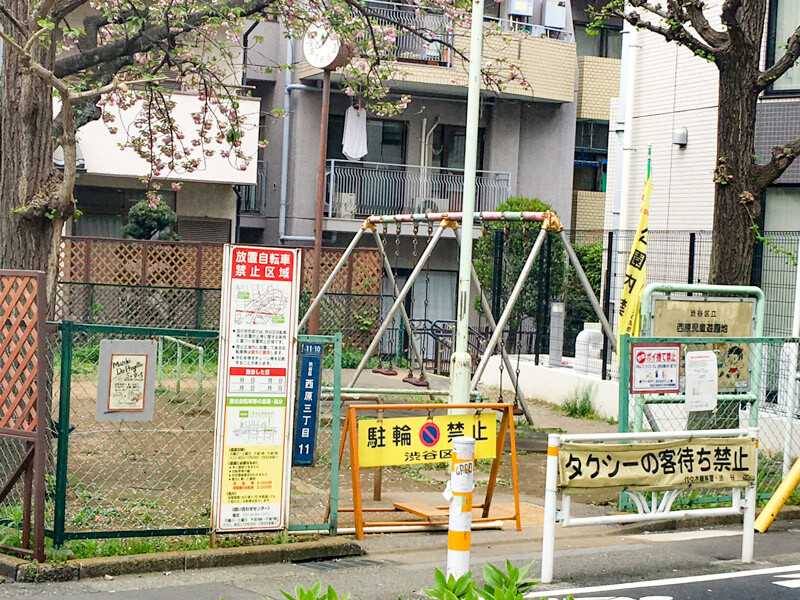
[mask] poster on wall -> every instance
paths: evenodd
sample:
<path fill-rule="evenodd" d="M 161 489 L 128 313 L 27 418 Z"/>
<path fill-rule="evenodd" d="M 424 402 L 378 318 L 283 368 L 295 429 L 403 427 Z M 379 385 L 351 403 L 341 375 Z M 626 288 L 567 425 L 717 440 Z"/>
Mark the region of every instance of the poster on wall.
<path fill-rule="evenodd" d="M 153 416 L 155 393 L 157 342 L 153 340 L 101 340 L 100 347 L 97 397 L 95 418 L 98 422 L 109 422 L 151 421 Z"/>
<path fill-rule="evenodd" d="M 300 252 L 296 250 L 227 245 L 224 250 L 215 431 L 212 517 L 214 531 L 221 532 L 275 530 L 285 528 L 289 502 L 291 446 L 290 435 L 294 410 L 295 352 L 300 286 Z"/>

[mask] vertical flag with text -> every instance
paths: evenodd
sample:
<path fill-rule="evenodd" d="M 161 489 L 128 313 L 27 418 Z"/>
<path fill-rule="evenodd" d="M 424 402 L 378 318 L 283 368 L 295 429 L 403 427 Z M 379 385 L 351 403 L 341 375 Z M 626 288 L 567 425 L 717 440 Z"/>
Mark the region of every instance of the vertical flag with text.
<path fill-rule="evenodd" d="M 640 329 L 640 304 L 646 278 L 647 241 L 648 233 L 649 201 L 652 189 L 650 157 L 650 149 L 648 152 L 647 175 L 641 202 L 639 224 L 626 268 L 618 312 L 619 316 L 617 332 L 617 348 L 619 348 L 621 335 L 638 336 Z"/>

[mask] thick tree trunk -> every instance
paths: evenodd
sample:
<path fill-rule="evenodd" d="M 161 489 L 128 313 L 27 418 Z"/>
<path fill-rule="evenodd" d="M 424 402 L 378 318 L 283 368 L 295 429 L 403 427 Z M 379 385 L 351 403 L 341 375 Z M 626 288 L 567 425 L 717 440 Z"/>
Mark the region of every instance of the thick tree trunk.
<path fill-rule="evenodd" d="M 48 273 L 48 289 L 53 290 L 57 266 L 57 257 L 53 255 L 59 244 L 60 231 L 56 231 L 54 220 L 43 217 L 28 217 L 20 210 L 38 195 L 57 193 L 61 176 L 53 169 L 52 110 L 51 89 L 39 78 L 28 73 L 18 54 L 6 46 L 3 57 L 2 88 L 0 99 L 2 103 L 2 137 L 0 141 L 0 268 L 29 269 L 43 270 Z M 28 12 L 32 4 L 29 0 L 3 0 L 6 6 L 23 24 L 29 20 Z M 38 50 L 36 57 L 45 67 L 53 64 L 53 50 Z M 4 31 L 17 34 L 12 23 L 2 20 Z"/>

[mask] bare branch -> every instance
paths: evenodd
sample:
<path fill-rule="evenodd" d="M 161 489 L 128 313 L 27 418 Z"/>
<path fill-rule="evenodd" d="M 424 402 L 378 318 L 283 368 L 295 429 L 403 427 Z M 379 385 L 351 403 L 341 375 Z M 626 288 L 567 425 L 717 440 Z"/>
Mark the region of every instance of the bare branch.
<path fill-rule="evenodd" d="M 668 41 L 673 41 L 688 48 L 697 54 L 704 56 L 716 56 L 718 49 L 708 45 L 694 36 L 682 25 L 677 23 L 671 26 L 661 25 L 645 20 L 639 12 L 634 11 L 630 11 L 620 15 L 635 27 L 643 28 L 660 35 Z M 639 0 L 631 0 L 631 4 L 638 7 L 646 9 L 647 2 Z"/>
<path fill-rule="evenodd" d="M 711 46 L 717 48 L 721 47 L 728 43 L 729 37 L 727 33 L 719 31 L 712 27 L 708 21 L 703 10 L 694 1 L 690 0 L 685 3 L 686 14 L 692 27 L 696 30 L 703 40 Z"/>
<path fill-rule="evenodd" d="M 772 151 L 772 157 L 769 163 L 762 165 L 756 165 L 754 168 L 754 178 L 760 189 L 763 189 L 778 179 L 800 154 L 800 137 L 787 144 L 774 147 Z"/>
<path fill-rule="evenodd" d="M 12 24 L 25 36 L 29 35 L 29 31 L 6 7 L 0 4 L 0 11 L 9 21 Z"/>
<path fill-rule="evenodd" d="M 82 6 L 89 3 L 89 0 L 62 0 L 56 2 L 52 11 L 53 19 L 57 22 L 61 20 Z"/>
<path fill-rule="evenodd" d="M 789 39 L 787 43 L 787 49 L 783 56 L 759 76 L 757 83 L 760 89 L 765 89 L 793 66 L 800 57 L 800 26 Z"/>

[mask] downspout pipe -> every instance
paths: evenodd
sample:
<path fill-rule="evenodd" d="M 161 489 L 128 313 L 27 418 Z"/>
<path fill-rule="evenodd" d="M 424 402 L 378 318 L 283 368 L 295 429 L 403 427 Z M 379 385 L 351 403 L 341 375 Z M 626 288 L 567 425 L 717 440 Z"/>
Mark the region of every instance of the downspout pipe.
<path fill-rule="evenodd" d="M 293 90 L 316 91 L 322 91 L 317 88 L 300 84 L 292 84 L 293 74 L 292 70 L 287 68 L 285 72 L 284 103 L 284 115 L 282 135 L 281 180 L 279 218 L 279 239 L 281 243 L 314 243 L 314 236 L 292 236 L 286 234 L 286 228 L 288 197 L 289 153 L 291 139 L 292 109 L 291 94 Z M 286 55 L 286 65 L 293 65 L 293 40 L 287 40 Z"/>

